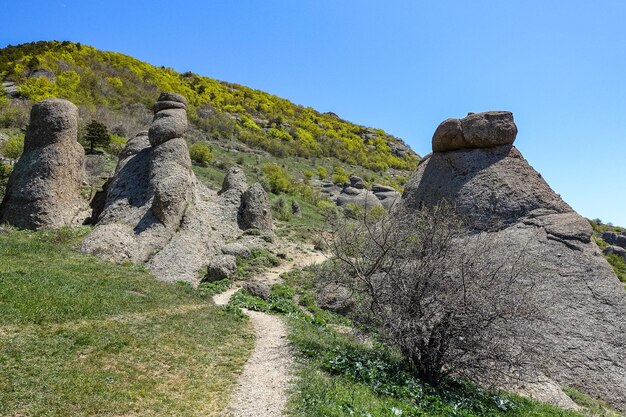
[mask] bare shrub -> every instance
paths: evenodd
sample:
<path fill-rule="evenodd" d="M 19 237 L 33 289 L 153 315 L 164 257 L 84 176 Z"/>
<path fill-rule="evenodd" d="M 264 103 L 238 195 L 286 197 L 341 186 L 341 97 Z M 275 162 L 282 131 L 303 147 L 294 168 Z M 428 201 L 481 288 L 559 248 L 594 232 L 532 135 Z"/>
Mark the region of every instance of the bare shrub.
<path fill-rule="evenodd" d="M 354 318 L 376 330 L 384 341 L 400 349 L 421 379 L 435 386 L 450 376 L 493 381 L 498 377 L 517 377 L 521 369 L 528 370 L 535 352 L 533 347 L 526 339 L 533 340 L 530 322 L 538 317 L 534 305 L 534 283 L 529 277 L 527 263 L 522 253 L 501 256 L 506 245 L 496 237 L 485 233 L 473 234 L 449 206 L 443 205 L 408 214 L 399 210 L 371 220 L 365 212 L 358 220 L 344 221 L 336 226 L 329 244 L 335 260 L 331 268 L 321 268 L 318 279 L 325 282 L 335 282 L 352 291 L 358 307 Z"/>

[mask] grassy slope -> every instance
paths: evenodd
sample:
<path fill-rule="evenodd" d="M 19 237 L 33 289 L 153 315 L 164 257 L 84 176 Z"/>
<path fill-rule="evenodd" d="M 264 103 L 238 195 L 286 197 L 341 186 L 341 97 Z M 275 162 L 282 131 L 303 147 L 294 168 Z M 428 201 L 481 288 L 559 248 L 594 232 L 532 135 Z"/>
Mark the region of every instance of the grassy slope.
<path fill-rule="evenodd" d="M 119 53 L 99 51 L 95 48 L 69 42 L 38 42 L 0 49 L 0 79 L 17 81 L 20 94 L 34 102 L 51 96 L 66 98 L 86 109 L 105 108 L 112 112 L 142 114 L 135 109 L 138 105 L 150 110 L 160 91 L 175 91 L 186 96 L 189 102 L 188 114 L 192 124 L 210 134 L 226 139 L 235 137 L 253 146 L 262 148 L 277 156 L 335 157 L 344 162 L 383 171 L 390 167 L 407 170 L 414 168 L 419 158 L 413 152 L 401 158 L 391 152 L 391 146 L 402 145 L 402 141 L 379 129 L 366 128 L 343 120 L 331 114 L 324 114 L 270 94 L 243 86 L 219 81 L 191 73 L 181 74 L 169 68 L 156 67 Z M 37 69 L 50 70 L 54 75 L 53 82 L 45 77 L 29 77 Z"/>
<path fill-rule="evenodd" d="M 115 265 L 71 251 L 71 244 L 77 240 L 75 233 L 63 229 L 55 232 L 14 232 L 0 236 L 0 317 L 0 415 L 60 416 L 73 415 L 157 415 L 198 416 L 217 415 L 227 402 L 237 371 L 241 369 L 253 345 L 253 335 L 246 321 L 215 307 L 188 286 L 161 284 L 146 272 L 136 267 Z"/>

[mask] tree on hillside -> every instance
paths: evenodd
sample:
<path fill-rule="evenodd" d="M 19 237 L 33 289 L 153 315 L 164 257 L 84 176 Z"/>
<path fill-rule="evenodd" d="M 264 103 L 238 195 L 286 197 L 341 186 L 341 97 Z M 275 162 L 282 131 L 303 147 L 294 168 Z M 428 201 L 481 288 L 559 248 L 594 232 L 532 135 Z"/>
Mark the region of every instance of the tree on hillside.
<path fill-rule="evenodd" d="M 106 147 L 111 143 L 111 138 L 105 125 L 93 119 L 86 127 L 84 139 L 89 145 L 89 152 L 93 154 L 96 146 Z"/>
<path fill-rule="evenodd" d="M 508 246 L 481 233 L 470 235 L 455 212 L 445 205 L 406 214 L 401 210 L 372 219 L 365 211 L 359 219 L 336 225 L 328 244 L 335 261 L 318 269 L 318 281 L 346 288 L 356 303 L 355 319 L 375 331 L 384 341 L 400 350 L 421 379 L 433 385 L 439 384 L 449 376 L 494 381 L 497 376 L 516 377 L 515 371 L 532 369 L 532 363 L 537 357 L 529 340 L 533 340 L 530 322 L 536 319 L 538 314 L 533 302 L 534 284 L 528 277 L 528 265 L 520 254 L 504 259 L 495 248 Z"/>

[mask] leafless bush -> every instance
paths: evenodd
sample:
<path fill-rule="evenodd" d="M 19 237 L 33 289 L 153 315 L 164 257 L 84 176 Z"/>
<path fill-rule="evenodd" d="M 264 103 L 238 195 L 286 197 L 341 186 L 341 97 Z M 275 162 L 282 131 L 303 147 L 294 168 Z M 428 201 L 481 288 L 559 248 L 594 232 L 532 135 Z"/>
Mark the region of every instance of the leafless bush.
<path fill-rule="evenodd" d="M 506 244 L 487 234 L 472 234 L 448 205 L 410 213 L 400 211 L 374 219 L 368 219 L 366 214 L 356 221 L 344 222 L 336 227 L 329 244 L 335 258 L 334 267 L 320 274 L 320 280 L 332 280 L 353 291 L 359 307 L 356 319 L 375 328 L 386 342 L 399 348 L 423 380 L 435 385 L 451 375 L 494 381 L 496 376 L 513 377 L 521 369 L 528 370 L 534 353 L 533 346 L 526 339 L 532 340 L 530 322 L 537 318 L 533 300 L 534 286 L 528 274 L 528 265 L 522 253 L 505 256 L 498 255 L 506 252 Z"/>

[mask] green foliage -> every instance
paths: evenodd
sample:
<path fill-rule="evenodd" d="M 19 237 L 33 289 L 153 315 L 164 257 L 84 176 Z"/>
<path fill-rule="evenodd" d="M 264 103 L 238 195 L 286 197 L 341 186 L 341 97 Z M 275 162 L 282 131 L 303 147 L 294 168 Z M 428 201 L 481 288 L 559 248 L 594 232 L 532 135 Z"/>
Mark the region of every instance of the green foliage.
<path fill-rule="evenodd" d="M 230 285 L 230 281 L 226 278 L 224 279 L 212 282 L 201 282 L 198 287 L 198 292 L 203 296 L 207 298 L 211 297 L 214 295 L 222 293 L 229 289 Z M 202 272 L 204 273 L 204 269 Z"/>
<path fill-rule="evenodd" d="M 342 184 L 349 183 L 349 176 L 348 174 L 343 167 L 339 166 L 335 166 L 333 171 L 332 178 L 333 183 L 338 184 Z"/>
<path fill-rule="evenodd" d="M 110 137 L 110 142 L 108 146 L 108 151 L 111 155 L 118 156 L 121 152 L 125 146 L 127 142 L 127 139 L 121 136 L 115 134 L 111 134 Z"/>
<path fill-rule="evenodd" d="M 317 172 L 318 177 L 323 180 L 327 178 L 328 176 L 328 170 L 324 167 L 318 167 Z"/>
<path fill-rule="evenodd" d="M 95 146 L 108 147 L 111 141 L 111 137 L 105 125 L 93 119 L 86 127 L 84 138 L 84 142 L 88 144 L 91 152 L 95 151 Z"/>
<path fill-rule="evenodd" d="M 288 202 L 285 197 L 281 195 L 277 199 L 272 206 L 274 216 L 278 219 L 282 221 L 288 221 L 292 218 L 291 203 Z"/>
<path fill-rule="evenodd" d="M 2 145 L 0 148 L 0 154 L 10 159 L 18 159 L 21 155 L 23 151 L 24 143 L 24 134 L 18 134 L 8 138 Z"/>
<path fill-rule="evenodd" d="M 213 154 L 208 146 L 204 143 L 201 142 L 197 142 L 189 146 L 189 152 L 191 160 L 201 165 L 208 166 L 213 158 Z"/>
<path fill-rule="evenodd" d="M 349 164 L 355 164 L 380 172 L 390 168 L 413 170 L 419 159 L 415 154 L 401 159 L 393 155 L 389 144 L 401 141 L 379 129 L 369 129 L 350 123 L 331 114 L 322 114 L 312 109 L 296 105 L 284 99 L 237 84 L 223 82 L 189 73 L 180 74 L 170 68 L 156 67 L 119 53 L 100 51 L 92 47 L 69 42 L 49 41 L 5 47 L 0 55 L 0 74 L 4 74 L 3 78 L 17 82 L 20 93 L 29 100 L 36 101 L 49 97 L 67 98 L 79 105 L 108 107 L 121 112 L 139 103 L 147 108 L 151 107 L 160 91 L 174 91 L 185 95 L 189 103 L 188 110 L 190 121 L 213 139 L 230 140 L 235 137 L 251 146 L 262 148 L 276 156 L 333 157 Z M 53 71 L 55 82 L 45 77 L 29 78 L 29 69 L 43 68 Z M 265 120 L 261 127 L 255 120 Z M 0 110 L 0 122 L 3 114 Z"/>
<path fill-rule="evenodd" d="M 626 261 L 620 256 L 616 254 L 609 254 L 605 257 L 609 263 L 613 268 L 616 274 L 621 281 L 626 283 Z"/>
<path fill-rule="evenodd" d="M 382 416 L 495 417 L 505 416 L 528 417 L 581 417 L 576 413 L 541 404 L 509 394 L 485 390 L 466 382 L 455 382 L 438 389 L 432 388 L 415 377 L 408 366 L 397 353 L 376 344 L 372 347 L 367 347 L 354 341 L 348 336 L 339 334 L 326 327 L 314 326 L 304 320 L 290 320 L 290 340 L 300 355 L 301 365 L 293 396 L 288 405 L 291 415 L 306 417 Z"/>
<path fill-rule="evenodd" d="M 237 257 L 237 268 L 234 274 L 234 276 L 241 279 L 245 279 L 253 275 L 261 272 L 268 268 L 280 265 L 281 261 L 278 257 L 266 249 L 262 248 L 253 248 L 251 251 L 252 255 L 247 258 Z M 248 229 L 251 230 L 258 230 L 256 229 Z"/>
<path fill-rule="evenodd" d="M 267 164 L 262 167 L 264 177 L 265 177 L 268 182 L 271 192 L 276 194 L 281 193 L 288 193 L 292 188 L 292 180 L 289 176 L 286 170 L 282 167 L 276 164 Z"/>
<path fill-rule="evenodd" d="M 316 174 L 313 171 L 309 170 L 304 170 L 303 173 L 304 176 L 307 181 L 310 181 L 313 177 Z"/>
<path fill-rule="evenodd" d="M 13 169 L 13 165 L 5 163 L 0 163 L 0 201 L 4 196 L 7 182 Z"/>

